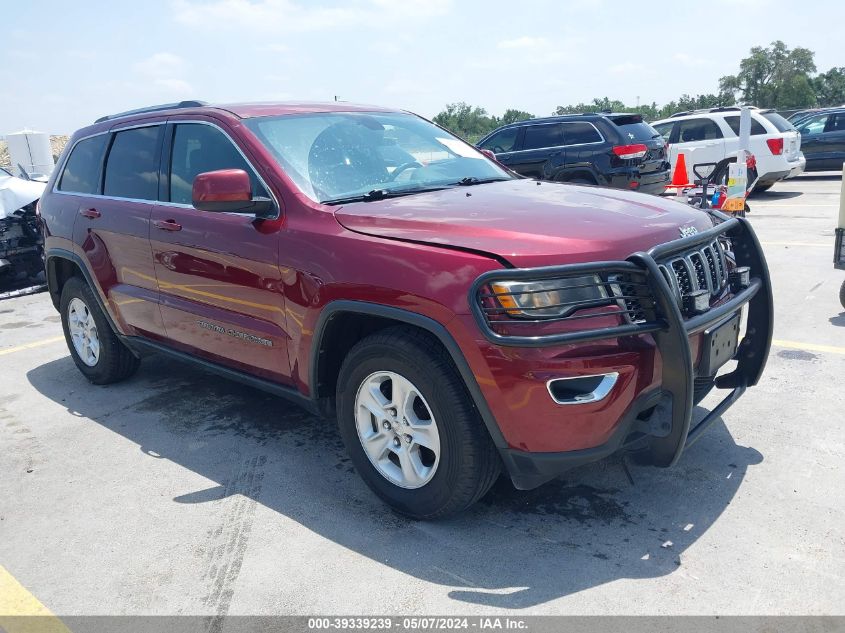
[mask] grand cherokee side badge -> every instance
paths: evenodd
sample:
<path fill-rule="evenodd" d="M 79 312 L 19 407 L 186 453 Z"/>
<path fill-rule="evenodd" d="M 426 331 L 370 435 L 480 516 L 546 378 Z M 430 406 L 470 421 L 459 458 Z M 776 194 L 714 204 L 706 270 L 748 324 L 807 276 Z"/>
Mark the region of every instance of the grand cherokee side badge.
<path fill-rule="evenodd" d="M 679 231 L 682 238 L 690 237 L 694 235 L 698 234 L 698 229 L 692 225 L 688 227 L 679 227 Z"/>

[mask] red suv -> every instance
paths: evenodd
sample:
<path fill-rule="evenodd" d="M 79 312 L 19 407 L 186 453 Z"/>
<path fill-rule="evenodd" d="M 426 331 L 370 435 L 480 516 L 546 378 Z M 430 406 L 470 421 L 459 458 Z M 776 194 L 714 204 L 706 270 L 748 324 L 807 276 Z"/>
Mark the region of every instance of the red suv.
<path fill-rule="evenodd" d="M 462 510 L 481 497 L 504 468 L 518 489 L 533 488 L 576 465 L 629 448 L 660 467 L 676 463 L 683 449 L 762 375 L 772 330 L 772 298 L 765 260 L 749 223 L 641 194 L 520 178 L 438 126 L 410 113 L 367 106 L 295 103 L 209 106 L 200 102 L 184 102 L 105 117 L 74 134 L 40 202 L 49 290 L 76 365 L 91 382 L 102 385 L 130 377 L 147 351 L 166 353 L 289 398 L 317 413 L 335 416 L 355 468 L 377 495 L 403 514 L 428 519 Z M 691 429 L 693 405 L 714 386 L 730 390 L 722 402 Z M 730 359 L 738 362 L 730 372 L 715 373 Z"/>

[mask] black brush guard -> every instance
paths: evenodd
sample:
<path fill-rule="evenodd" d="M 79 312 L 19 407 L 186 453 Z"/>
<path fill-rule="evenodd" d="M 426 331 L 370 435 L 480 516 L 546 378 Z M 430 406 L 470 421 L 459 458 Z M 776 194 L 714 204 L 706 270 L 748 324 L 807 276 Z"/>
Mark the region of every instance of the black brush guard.
<path fill-rule="evenodd" d="M 600 262 L 528 269 L 508 269 L 491 271 L 480 276 L 470 291 L 470 305 L 475 318 L 486 338 L 499 346 L 538 347 L 586 342 L 646 334 L 652 335 L 661 354 L 663 365 L 663 383 L 659 394 L 643 394 L 633 404 L 612 438 L 604 445 L 589 449 L 559 453 L 531 453 L 510 449 L 502 450 L 502 457 L 518 488 L 531 488 L 574 466 L 601 458 L 617 450 L 635 426 L 637 414 L 656 403 L 655 395 L 670 398 L 670 427 L 667 433 L 650 437 L 653 463 L 660 466 L 670 466 L 676 463 L 685 448 L 689 446 L 740 397 L 747 388 L 757 384 L 764 369 L 771 344 L 773 324 L 773 302 L 769 271 L 759 242 L 748 220 L 720 215 L 721 223 L 706 231 L 633 254 L 625 261 Z M 486 290 L 495 281 L 546 280 L 597 274 L 603 281 L 614 275 L 635 275 L 645 280 L 651 302 L 644 310 L 645 319 L 599 329 L 588 329 L 536 336 L 503 334 L 495 330 L 497 322 L 489 319 L 490 309 L 483 306 L 482 298 L 491 296 Z M 659 262 L 709 243 L 722 236 L 730 238 L 737 267 L 748 266 L 751 272 L 749 284 L 702 314 L 684 318 L 677 296 L 659 267 Z M 694 365 L 688 338 L 724 321 L 748 305 L 747 328 L 734 357 L 738 362 L 734 371 L 716 378 L 716 387 L 732 391 L 692 429 Z"/>

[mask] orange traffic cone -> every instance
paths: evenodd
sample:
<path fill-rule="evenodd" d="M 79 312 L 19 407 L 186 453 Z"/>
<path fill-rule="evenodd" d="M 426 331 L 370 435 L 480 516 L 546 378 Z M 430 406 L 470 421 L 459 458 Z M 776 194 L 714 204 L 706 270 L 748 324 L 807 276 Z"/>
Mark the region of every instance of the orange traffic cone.
<path fill-rule="evenodd" d="M 684 153 L 678 153 L 676 164 L 673 174 L 671 185 L 674 188 L 678 188 L 679 190 L 684 187 L 689 185 L 688 179 L 688 175 Z"/>

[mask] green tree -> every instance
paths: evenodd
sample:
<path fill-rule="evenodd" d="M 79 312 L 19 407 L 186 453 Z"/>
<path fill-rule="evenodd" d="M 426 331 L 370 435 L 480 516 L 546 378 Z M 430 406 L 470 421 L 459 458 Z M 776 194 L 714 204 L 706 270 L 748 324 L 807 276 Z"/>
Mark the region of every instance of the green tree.
<path fill-rule="evenodd" d="M 815 91 L 817 104 L 822 107 L 838 106 L 845 105 L 845 66 L 831 68 L 828 72 L 819 74 L 818 76 L 812 79 L 812 84 Z"/>
<path fill-rule="evenodd" d="M 516 109 L 508 109 L 498 121 L 500 126 L 520 121 L 528 120 L 534 118 L 534 115 L 530 113 Z"/>
<path fill-rule="evenodd" d="M 488 132 L 497 127 L 496 120 L 488 115 L 487 111 L 483 108 L 470 105 L 464 102 L 456 102 L 447 105 L 444 110 L 437 114 L 433 120 L 438 124 L 470 142 L 475 142 Z"/>
<path fill-rule="evenodd" d="M 719 81 L 720 92 L 739 97 L 741 101 L 761 107 L 784 108 L 801 107 L 816 102 L 810 75 L 816 72 L 813 52 L 806 48 L 798 47 L 790 50 L 781 40 L 774 42 L 767 48 L 757 46 L 750 49 L 750 56 L 741 60 L 739 74 L 723 76 Z"/>
<path fill-rule="evenodd" d="M 433 118 L 434 122 L 470 142 L 474 143 L 491 131 L 503 125 L 523 120 L 534 118 L 533 114 L 516 109 L 507 109 L 501 118 L 489 115 L 485 109 L 462 102 L 457 102 L 446 105 L 444 110 L 439 113 Z"/>

